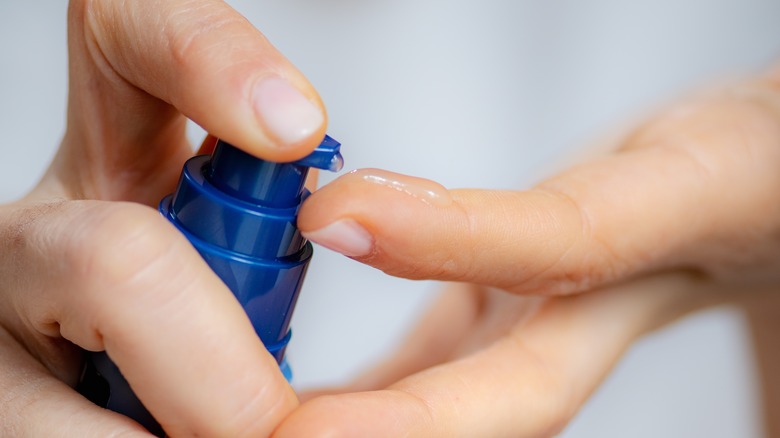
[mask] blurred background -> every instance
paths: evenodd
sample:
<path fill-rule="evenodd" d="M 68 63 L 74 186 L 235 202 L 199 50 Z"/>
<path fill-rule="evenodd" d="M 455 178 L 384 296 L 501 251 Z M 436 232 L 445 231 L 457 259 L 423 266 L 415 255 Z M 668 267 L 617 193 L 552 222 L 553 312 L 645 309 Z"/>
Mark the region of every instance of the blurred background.
<path fill-rule="evenodd" d="M 758 72 L 780 58 L 780 3 L 776 0 L 591 0 L 523 0 L 236 0 L 228 2 L 250 19 L 318 88 L 329 110 L 330 134 L 342 142 L 348 170 L 373 166 L 437 180 L 448 187 L 525 188 L 580 151 L 583 145 L 689 90 Z M 748 336 L 739 312 L 723 308 L 696 315 L 652 335 L 636 345 L 564 433 L 563 437 L 762 437 L 759 395 Z M 400 339 L 437 291 L 437 283 L 395 279 L 319 247 L 294 317 L 294 335 L 289 352 L 298 388 L 342 383 L 398 345 Z M 5 166 L 0 174 L 0 200 L 7 201 L 21 196 L 37 181 L 52 156 L 64 130 L 67 77 L 66 4 L 63 0 L 7 1 L 0 2 L 0 128 Z M 192 142 L 199 142 L 204 132 L 191 125 Z"/>

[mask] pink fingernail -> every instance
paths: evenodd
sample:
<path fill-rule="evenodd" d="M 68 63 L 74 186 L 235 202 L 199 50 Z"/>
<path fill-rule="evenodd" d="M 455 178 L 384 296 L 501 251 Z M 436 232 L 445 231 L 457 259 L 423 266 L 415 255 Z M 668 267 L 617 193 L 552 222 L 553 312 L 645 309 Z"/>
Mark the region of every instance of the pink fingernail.
<path fill-rule="evenodd" d="M 311 232 L 303 233 L 306 238 L 325 247 L 349 257 L 359 257 L 367 255 L 372 251 L 373 245 L 373 239 L 370 233 L 358 223 L 351 219 L 343 219 L 332 223 L 322 228 Z"/>
<path fill-rule="evenodd" d="M 324 116 L 320 108 L 308 99 L 297 89 L 285 80 L 279 77 L 271 77 L 263 80 L 256 86 L 253 92 L 253 101 L 256 112 L 262 123 L 272 136 L 287 144 L 294 144 L 307 138 L 319 129 L 324 121 Z"/>

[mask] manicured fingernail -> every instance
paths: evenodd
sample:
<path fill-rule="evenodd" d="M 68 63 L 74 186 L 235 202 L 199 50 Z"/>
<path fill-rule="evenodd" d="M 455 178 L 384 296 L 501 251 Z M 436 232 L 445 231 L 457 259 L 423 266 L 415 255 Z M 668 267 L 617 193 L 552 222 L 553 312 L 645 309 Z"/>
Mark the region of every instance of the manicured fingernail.
<path fill-rule="evenodd" d="M 258 83 L 253 92 L 253 99 L 255 110 L 262 123 L 272 136 L 286 144 L 294 144 L 309 137 L 320 128 L 324 121 L 324 116 L 321 110 L 297 89 L 280 77 L 272 77 L 265 79 Z"/>
<path fill-rule="evenodd" d="M 373 238 L 360 224 L 353 220 L 349 219 L 342 219 L 328 225 L 315 231 L 303 233 L 304 237 L 320 245 L 349 257 L 358 257 L 367 255 L 372 251 L 373 245 Z"/>

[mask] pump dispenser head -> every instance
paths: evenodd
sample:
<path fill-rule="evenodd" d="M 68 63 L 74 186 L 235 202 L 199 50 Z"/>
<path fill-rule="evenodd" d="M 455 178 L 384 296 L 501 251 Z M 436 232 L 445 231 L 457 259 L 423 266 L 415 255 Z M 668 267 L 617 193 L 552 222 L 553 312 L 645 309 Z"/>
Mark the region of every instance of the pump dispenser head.
<path fill-rule="evenodd" d="M 170 200 L 161 203 L 161 212 L 183 231 L 198 239 L 223 249 L 250 257 L 266 259 L 292 255 L 301 250 L 305 242 L 296 225 L 298 209 L 308 194 L 305 183 L 310 167 L 338 170 L 344 164 L 340 151 L 340 143 L 326 136 L 318 148 L 308 156 L 295 162 L 283 163 L 270 162 L 253 156 L 223 141 L 219 141 L 211 157 L 205 156 L 194 157 L 186 163 L 177 189 Z"/>
<path fill-rule="evenodd" d="M 337 171 L 344 165 L 339 143 L 327 135 L 319 146 L 309 155 L 297 161 L 286 163 L 270 162 L 250 155 L 221 140 L 211 156 L 195 156 L 185 164 L 176 192 L 161 201 L 160 210 L 190 241 L 214 271 L 232 291 L 244 308 L 267 349 L 282 363 L 286 346 L 290 338 L 289 323 L 313 248 L 301 234 L 296 225 L 298 210 L 309 193 L 304 186 L 310 167 Z"/>
<path fill-rule="evenodd" d="M 343 164 L 339 142 L 327 136 L 310 155 L 294 162 L 280 163 L 266 161 L 250 155 L 220 140 L 212 156 L 194 157 L 186 163 L 176 192 L 161 201 L 160 212 L 182 231 L 214 271 L 232 291 L 244 308 L 267 349 L 282 363 L 286 346 L 290 338 L 289 323 L 312 252 L 312 246 L 302 236 L 296 225 L 298 210 L 309 193 L 304 186 L 310 167 L 339 171 Z"/>
<path fill-rule="evenodd" d="M 300 202 L 308 172 L 311 167 L 332 171 L 339 171 L 343 166 L 343 159 L 340 153 L 340 143 L 326 135 L 320 145 L 309 155 L 297 161 L 286 163 L 278 163 L 263 160 L 250 155 L 220 139 L 213 153 L 207 176 L 213 185 L 222 191 L 245 201 L 268 207 L 282 208 L 294 206 Z"/>

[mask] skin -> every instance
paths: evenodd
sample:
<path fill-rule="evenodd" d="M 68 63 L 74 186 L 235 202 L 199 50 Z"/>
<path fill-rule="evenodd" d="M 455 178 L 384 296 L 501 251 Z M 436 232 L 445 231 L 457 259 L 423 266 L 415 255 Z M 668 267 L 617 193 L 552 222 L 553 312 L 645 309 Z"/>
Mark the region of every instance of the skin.
<path fill-rule="evenodd" d="M 764 310 L 752 320 L 765 371 L 777 361 L 773 340 L 780 279 L 780 208 L 775 200 L 780 193 L 780 84 L 777 73 L 717 91 L 692 97 L 659 113 L 618 141 L 613 151 L 563 172 L 526 191 L 447 190 L 430 181 L 368 169 L 345 175 L 312 196 L 302 210 L 298 226 L 310 236 L 334 221 L 347 220 L 359 224 L 371 237 L 371 250 L 355 258 L 393 275 L 450 281 L 439 302 L 402 344 L 405 348 L 349 386 L 315 393 L 280 426 L 278 436 L 552 436 L 562 429 L 630 345 L 642 335 L 692 311 L 723 303 L 734 303 Z M 777 406 L 775 393 L 766 387 L 767 410 Z M 420 193 L 436 191 L 436 201 L 421 199 Z M 377 175 L 394 184 L 376 183 Z"/>
<path fill-rule="evenodd" d="M 246 91 L 267 76 L 283 77 L 323 111 L 317 94 L 300 73 L 274 49 L 256 29 L 224 3 L 216 1 L 171 1 L 135 2 L 82 0 L 69 2 L 69 90 L 67 131 L 54 161 L 36 189 L 25 198 L 0 209 L 3 257 L 0 320 L 0 400 L 0 436 L 149 436 L 137 423 L 91 404 L 72 389 L 81 372 L 82 350 L 107 351 L 143 402 L 172 436 L 267 436 L 299 402 L 275 362 L 260 343 L 242 309 L 189 243 L 151 207 L 174 188 L 182 164 L 193 152 L 185 137 L 185 115 L 216 135 L 228 139 L 250 153 L 276 160 L 292 160 L 308 154 L 324 135 L 325 126 L 293 145 L 278 141 L 254 111 Z"/>
<path fill-rule="evenodd" d="M 77 0 L 69 4 L 70 87 L 67 130 L 57 156 L 37 188 L 23 199 L 0 208 L 0 274 L 4 280 L 0 295 L 0 353 L 0 436 L 149 436 L 130 419 L 94 406 L 72 390 L 82 365 L 82 350 L 106 350 L 170 436 L 550 436 L 565 425 L 635 339 L 689 312 L 723 302 L 740 302 L 768 309 L 780 281 L 780 205 L 776 202 L 780 189 L 780 76 L 775 74 L 687 101 L 659 114 L 616 143 L 610 153 L 566 171 L 525 192 L 448 190 L 430 181 L 373 169 L 347 174 L 310 197 L 300 212 L 299 227 L 316 241 L 325 226 L 344 219 L 364 229 L 370 250 L 353 258 L 393 275 L 448 281 L 443 294 L 397 353 L 347 387 L 307 394 L 302 406 L 253 332 L 242 310 L 185 239 L 150 207 L 173 188 L 182 163 L 192 152 L 184 137 L 184 114 L 211 132 L 262 158 L 285 161 L 305 156 L 323 136 L 326 123 L 303 140 L 287 144 L 276 137 L 247 101 L 247 90 L 267 76 L 282 77 L 321 110 L 321 102 L 308 82 L 245 20 L 222 2 L 181 0 L 138 2 Z"/>

